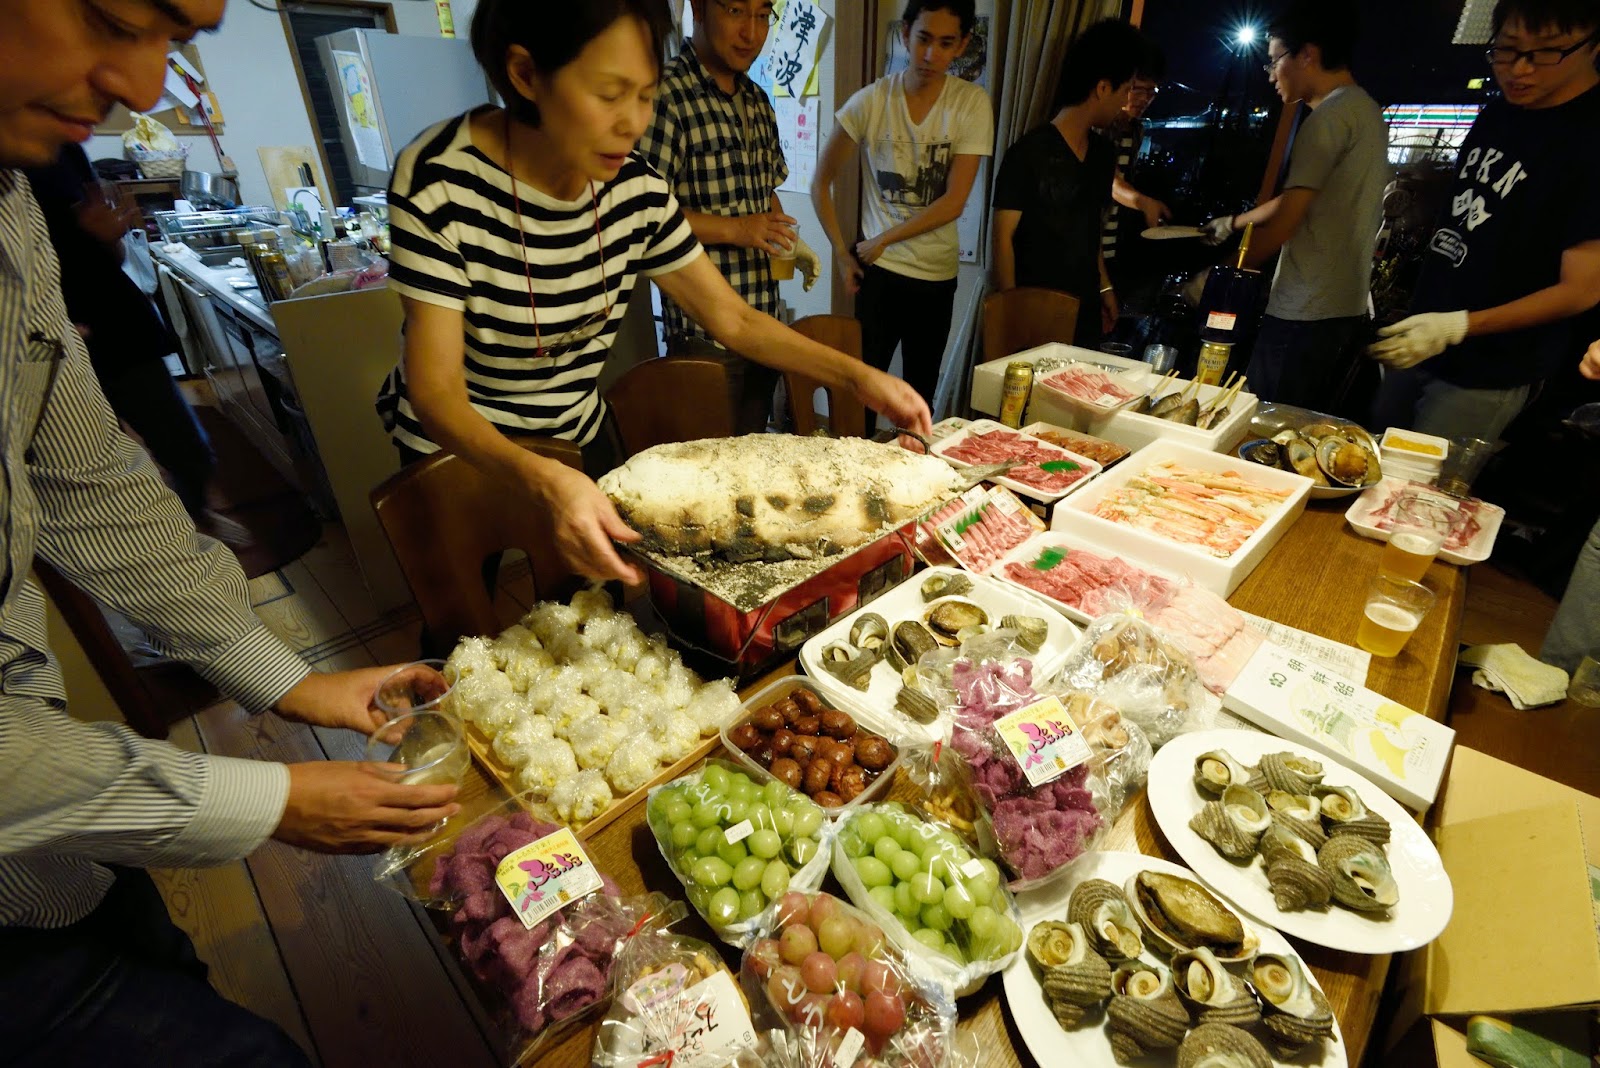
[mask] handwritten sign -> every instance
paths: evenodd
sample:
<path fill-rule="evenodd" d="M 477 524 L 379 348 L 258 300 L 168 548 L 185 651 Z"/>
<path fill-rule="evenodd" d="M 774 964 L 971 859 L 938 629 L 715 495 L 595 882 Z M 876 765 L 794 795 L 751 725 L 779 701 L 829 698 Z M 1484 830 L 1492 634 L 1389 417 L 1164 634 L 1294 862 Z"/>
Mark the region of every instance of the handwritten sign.
<path fill-rule="evenodd" d="M 734 1060 L 740 1051 L 756 1048 L 756 1036 L 749 1014 L 729 972 L 723 971 L 690 986 L 683 985 L 697 976 L 680 965 L 675 964 L 637 980 L 622 996 L 622 1006 L 638 1018 L 644 1054 L 671 1054 L 672 1068 L 720 1068 Z"/>
<path fill-rule="evenodd" d="M 1058 698 L 1050 697 L 996 720 L 994 726 L 1001 739 L 1013 754 L 1031 785 L 1039 786 L 1050 782 L 1091 758 L 1089 745 Z"/>
<path fill-rule="evenodd" d="M 803 97 L 810 86 L 818 58 L 820 41 L 828 20 L 827 13 L 811 0 L 786 0 L 777 24 L 772 32 L 767 46 L 759 62 L 761 69 L 758 81 L 771 86 L 776 96 Z"/>
<path fill-rule="evenodd" d="M 570 830 L 563 828 L 507 855 L 496 868 L 496 882 L 525 927 L 530 928 L 567 905 L 601 888 L 602 879 Z"/>

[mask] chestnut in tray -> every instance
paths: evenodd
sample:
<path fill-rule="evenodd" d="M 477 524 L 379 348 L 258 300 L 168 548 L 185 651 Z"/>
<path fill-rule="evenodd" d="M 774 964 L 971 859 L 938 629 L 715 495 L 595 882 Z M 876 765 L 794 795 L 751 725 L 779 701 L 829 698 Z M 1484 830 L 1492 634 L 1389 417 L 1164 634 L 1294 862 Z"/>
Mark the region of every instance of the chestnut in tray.
<path fill-rule="evenodd" d="M 849 713 L 829 707 L 811 690 L 799 686 L 786 695 L 756 709 L 728 731 L 728 740 L 779 781 L 804 793 L 823 808 L 840 808 L 864 792 L 894 761 L 898 752 L 886 739 L 860 727 Z"/>

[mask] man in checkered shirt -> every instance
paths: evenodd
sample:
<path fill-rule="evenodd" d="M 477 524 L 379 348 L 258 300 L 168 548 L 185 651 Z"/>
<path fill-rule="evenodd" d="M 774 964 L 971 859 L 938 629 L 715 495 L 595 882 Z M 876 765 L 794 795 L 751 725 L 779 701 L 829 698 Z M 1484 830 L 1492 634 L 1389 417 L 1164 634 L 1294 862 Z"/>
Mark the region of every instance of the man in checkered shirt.
<path fill-rule="evenodd" d="M 776 316 L 780 299 L 768 256 L 793 253 L 810 289 L 818 269 L 818 260 L 795 235 L 795 219 L 784 213 L 775 190 L 787 177 L 774 110 L 764 91 L 746 75 L 765 45 L 774 15 L 771 0 L 692 0 L 695 32 L 661 74 L 653 122 L 638 144 L 638 152 L 669 182 L 695 235 L 735 290 L 756 310 Z M 765 430 L 779 372 L 742 359 L 728 358 L 737 404 L 736 430 L 741 433 Z M 668 354 L 728 356 L 682 308 L 662 297 Z"/>

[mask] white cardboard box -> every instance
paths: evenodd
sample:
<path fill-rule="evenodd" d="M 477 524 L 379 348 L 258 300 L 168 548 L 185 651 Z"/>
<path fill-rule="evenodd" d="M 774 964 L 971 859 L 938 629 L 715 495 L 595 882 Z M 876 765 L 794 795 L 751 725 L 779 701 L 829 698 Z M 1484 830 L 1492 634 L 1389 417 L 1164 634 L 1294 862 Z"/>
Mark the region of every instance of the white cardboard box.
<path fill-rule="evenodd" d="M 1262 644 L 1223 696 L 1223 707 L 1269 732 L 1310 747 L 1359 769 L 1402 803 L 1420 812 L 1432 803 L 1443 779 L 1454 737 L 1454 730 L 1333 672 L 1270 643 Z"/>
<path fill-rule="evenodd" d="M 1061 502 L 1055 509 L 1051 527 L 1078 533 L 1093 543 L 1105 546 L 1135 563 L 1147 563 L 1165 572 L 1182 575 L 1225 598 L 1250 574 L 1303 511 L 1313 482 L 1306 477 L 1172 441 L 1160 441 L 1150 445 L 1099 476 L 1094 482 Z M 1283 506 L 1227 558 L 1216 557 L 1203 548 L 1187 545 L 1093 515 L 1098 503 L 1154 464 L 1168 460 L 1206 471 L 1236 473 L 1259 485 L 1290 492 Z"/>
<path fill-rule="evenodd" d="M 1037 374 L 1024 421 L 1041 421 L 1109 440 L 1135 451 L 1156 440 L 1171 439 L 1213 452 L 1231 452 L 1245 436 L 1259 403 L 1257 396 L 1242 391 L 1230 406 L 1230 413 L 1220 426 L 1209 431 L 1125 411 L 1096 415 L 1070 404 L 1040 384 Z M 1046 356 L 1097 363 L 1110 368 L 1143 370 L 1145 389 L 1160 379 L 1143 362 L 1058 343 L 1052 343 L 975 367 L 971 398 L 972 409 L 998 417 L 1005 369 L 1009 362 L 1020 360 L 1031 364 Z M 1198 396 L 1202 407 L 1221 391 L 1217 386 L 1199 386 Z M 1174 379 L 1172 388 L 1182 388 L 1186 381 Z"/>

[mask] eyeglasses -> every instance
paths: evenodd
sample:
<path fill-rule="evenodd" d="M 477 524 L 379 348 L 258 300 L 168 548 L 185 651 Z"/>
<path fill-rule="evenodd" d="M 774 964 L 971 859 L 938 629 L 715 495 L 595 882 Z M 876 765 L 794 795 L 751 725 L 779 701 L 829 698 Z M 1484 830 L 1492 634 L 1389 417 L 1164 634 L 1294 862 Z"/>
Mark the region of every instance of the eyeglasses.
<path fill-rule="evenodd" d="M 1511 67 L 1519 60 L 1526 59 L 1534 67 L 1553 67 L 1560 64 L 1571 55 L 1594 42 L 1596 37 L 1590 36 L 1564 49 L 1552 47 L 1522 50 L 1506 46 L 1497 46 L 1486 49 L 1484 53 L 1485 57 L 1492 66 Z"/>
<path fill-rule="evenodd" d="M 1284 60 L 1290 58 L 1291 53 L 1285 52 L 1275 57 L 1269 56 L 1269 62 L 1262 66 L 1262 71 L 1270 77 Z"/>
<path fill-rule="evenodd" d="M 769 26 L 777 23 L 778 15 L 770 4 L 754 6 L 744 3 L 728 3 L 723 0 L 714 0 L 717 6 L 730 18 L 736 21 L 766 22 Z"/>

